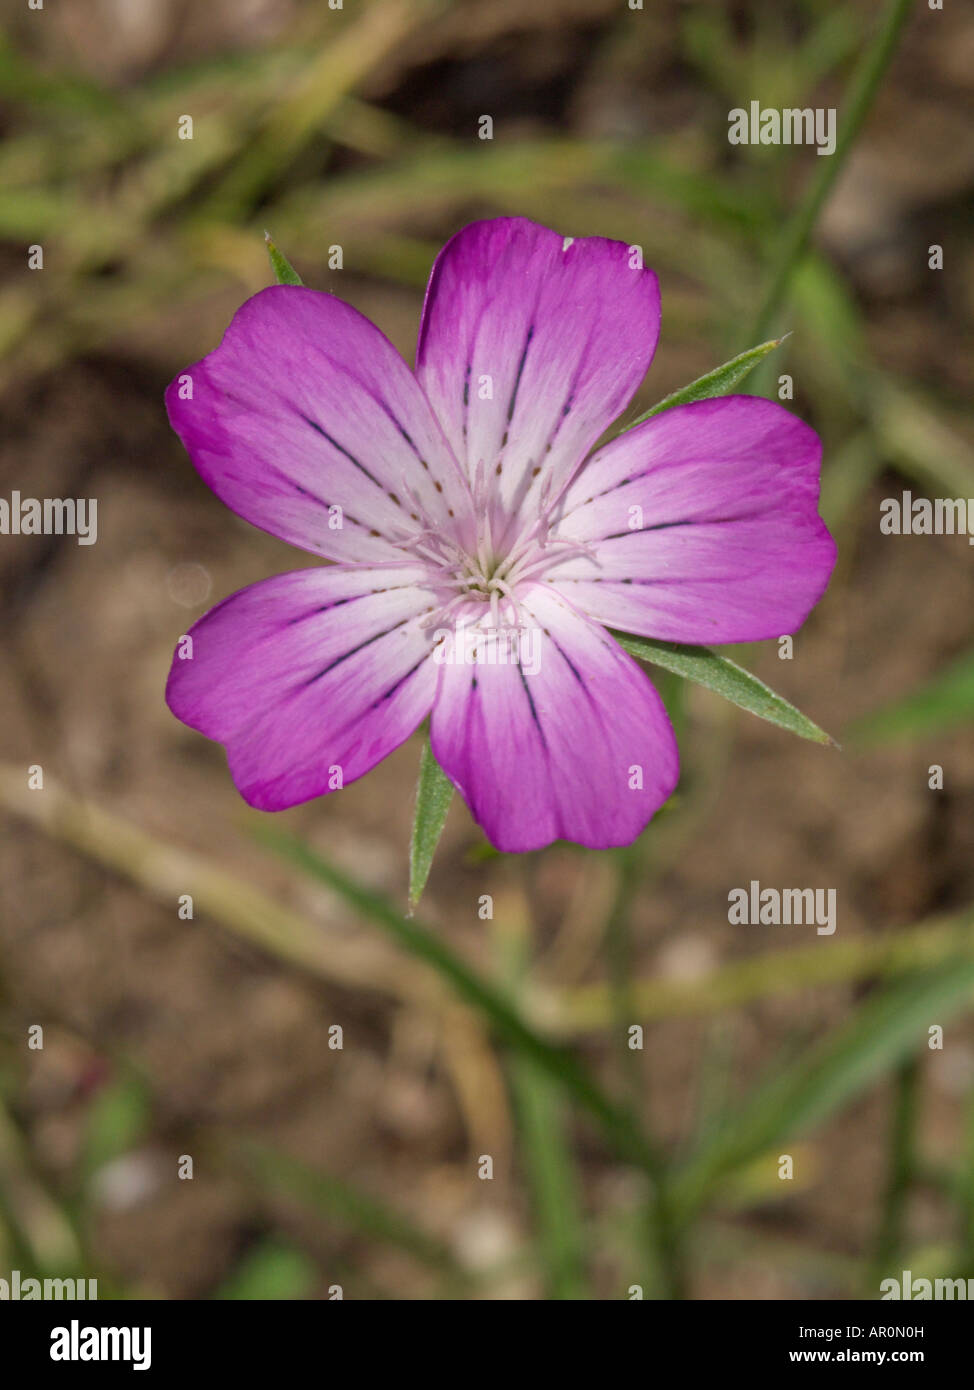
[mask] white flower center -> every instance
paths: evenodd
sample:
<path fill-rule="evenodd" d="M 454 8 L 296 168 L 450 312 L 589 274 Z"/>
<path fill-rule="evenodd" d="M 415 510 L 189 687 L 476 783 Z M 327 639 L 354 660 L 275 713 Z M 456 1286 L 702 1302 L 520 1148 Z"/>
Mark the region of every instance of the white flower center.
<path fill-rule="evenodd" d="M 548 487 L 542 486 L 536 515 L 527 521 L 512 543 L 500 555 L 495 550 L 491 521 L 492 510 L 486 471 L 482 461 L 476 472 L 472 490 L 477 527 L 475 550 L 464 547 L 430 521 L 416 495 L 403 484 L 415 507 L 422 529 L 395 539 L 400 548 L 411 552 L 430 568 L 433 586 L 453 591 L 453 595 L 424 620 L 423 627 L 441 626 L 445 618 L 471 602 L 483 604 L 485 617 L 489 610 L 492 628 L 499 629 L 501 603 L 513 610 L 514 626 L 527 626 L 516 589 L 524 580 L 537 579 L 554 564 L 576 554 L 594 555 L 588 543 L 550 537 L 554 508 L 548 501 Z"/>

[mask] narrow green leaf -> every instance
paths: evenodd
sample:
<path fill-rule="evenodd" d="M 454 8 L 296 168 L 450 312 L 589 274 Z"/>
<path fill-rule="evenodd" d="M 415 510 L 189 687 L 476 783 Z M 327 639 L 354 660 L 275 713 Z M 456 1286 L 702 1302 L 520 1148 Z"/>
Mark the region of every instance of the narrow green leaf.
<path fill-rule="evenodd" d="M 631 654 L 712 690 L 737 706 L 799 736 L 824 745 L 839 746 L 828 734 L 756 677 L 732 661 L 704 647 L 675 645 L 620 633 L 612 633 L 620 645 Z"/>
<path fill-rule="evenodd" d="M 681 389 L 669 395 L 634 420 L 622 432 L 631 429 L 665 410 L 677 406 L 728 394 L 774 349 L 782 343 L 789 334 L 783 337 L 765 342 L 742 353 Z"/>
<path fill-rule="evenodd" d="M 85 1116 L 80 1163 L 86 1181 L 104 1166 L 134 1149 L 143 1140 L 149 1124 L 150 1106 L 148 1094 L 144 1083 L 134 1075 L 124 1074 L 104 1088 L 96 1091 Z"/>
<path fill-rule="evenodd" d="M 410 849 L 409 905 L 412 910 L 418 904 L 428 878 L 433 857 L 446 821 L 454 790 L 453 786 L 436 761 L 427 737 L 422 752 Z"/>
<path fill-rule="evenodd" d="M 317 1277 L 317 1271 L 314 1263 L 305 1252 L 294 1246 L 266 1237 L 252 1250 L 245 1255 L 213 1296 L 218 1300 L 267 1301 L 299 1301 L 311 1296 Z"/>
<path fill-rule="evenodd" d="M 261 1142 L 245 1139 L 235 1144 L 231 1157 L 266 1193 L 287 1195 L 326 1218 L 339 1221 L 372 1240 L 400 1248 L 422 1263 L 462 1279 L 466 1275 L 446 1245 L 398 1210 L 342 1179 L 307 1164 Z"/>
<path fill-rule="evenodd" d="M 870 427 L 882 457 L 907 479 L 914 482 L 929 496 L 967 499 L 974 495 L 974 471 L 971 466 L 970 450 L 962 431 L 959 412 L 953 410 L 949 416 L 931 399 L 920 394 L 914 387 L 906 388 L 894 381 L 878 376 L 871 379 L 870 392 L 872 400 Z"/>
<path fill-rule="evenodd" d="M 919 1051 L 900 1064 L 894 1080 L 895 1096 L 888 1128 L 885 1189 L 877 1227 L 870 1272 L 866 1277 L 866 1287 L 876 1287 L 907 1244 L 907 1213 L 912 1187 L 918 1175 L 919 1161 L 918 1125 L 922 1088 Z"/>
<path fill-rule="evenodd" d="M 567 1137 L 564 1097 L 560 1088 L 530 1060 L 516 1056 L 511 1061 L 510 1080 L 516 1113 L 519 1119 L 518 1135 L 523 1154 L 544 1271 L 549 1299 L 584 1299 L 590 1296 L 585 1273 L 585 1249 L 577 1173 Z"/>
<path fill-rule="evenodd" d="M 756 316 L 751 332 L 756 336 L 767 331 L 789 288 L 793 272 L 805 253 L 822 210 L 866 119 L 913 7 L 913 0 L 889 0 L 874 38 L 863 50 L 841 101 L 843 116 L 832 156 L 819 162 L 800 204 L 786 227 L 772 271 L 769 287 Z"/>
<path fill-rule="evenodd" d="M 524 1158 L 541 1261 L 544 1268 L 548 1297 L 555 1299 L 586 1299 L 590 1297 L 585 1264 L 586 1248 L 580 1198 L 580 1182 L 566 1128 L 565 1097 L 552 1078 L 529 1059 L 515 1054 L 510 1058 L 509 1072 L 512 1095 L 519 1120 L 518 1139 Z M 526 932 L 500 929 L 495 934 L 502 972 L 515 999 L 530 976 L 530 957 Z"/>
<path fill-rule="evenodd" d="M 974 722 L 974 653 L 969 652 L 916 691 L 857 720 L 849 730 L 849 738 L 860 746 L 871 746 L 900 739 L 918 738 L 933 732 L 941 733 L 966 722 Z"/>
<path fill-rule="evenodd" d="M 269 233 L 265 231 L 265 241 L 273 271 L 279 284 L 294 285 L 299 286 L 303 285 L 303 281 L 274 242 Z"/>
<path fill-rule="evenodd" d="M 943 1022 L 970 1000 L 974 982 L 974 960 L 957 959 L 874 994 L 856 1011 L 852 1018 L 799 1060 L 783 1068 L 738 1105 L 734 1118 L 688 1162 L 676 1178 L 673 1193 L 684 1218 L 693 1213 L 722 1179 L 822 1121 L 925 1044 L 929 1020 Z"/>

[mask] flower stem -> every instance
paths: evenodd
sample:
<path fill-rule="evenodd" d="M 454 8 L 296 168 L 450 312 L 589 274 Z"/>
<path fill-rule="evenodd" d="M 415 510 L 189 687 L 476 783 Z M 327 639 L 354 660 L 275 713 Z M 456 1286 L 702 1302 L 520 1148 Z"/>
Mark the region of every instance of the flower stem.
<path fill-rule="evenodd" d="M 802 203 L 790 223 L 776 259 L 765 298 L 747 335 L 748 343 L 763 339 L 784 297 L 794 270 L 804 253 L 821 211 L 869 112 L 879 86 L 895 51 L 903 28 L 912 6 L 912 0 L 890 0 L 876 37 L 863 55 L 853 74 L 844 102 L 845 116 L 839 130 L 834 153 L 829 157 L 824 157 Z"/>

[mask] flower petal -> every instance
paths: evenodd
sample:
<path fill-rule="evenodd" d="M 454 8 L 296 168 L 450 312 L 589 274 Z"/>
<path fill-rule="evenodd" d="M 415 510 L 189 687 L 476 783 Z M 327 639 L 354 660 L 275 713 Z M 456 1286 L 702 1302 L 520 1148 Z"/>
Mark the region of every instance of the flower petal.
<path fill-rule="evenodd" d="M 639 635 L 686 643 L 728 643 L 767 639 L 796 631 L 825 592 L 835 561 L 835 544 L 817 512 L 821 448 L 817 433 L 778 404 L 758 397 L 731 396 L 675 407 L 618 437 L 597 453 L 576 478 L 563 499 L 564 516 L 552 534 L 593 544 L 593 556 L 572 557 L 548 572 L 554 585 L 589 615 L 610 626 Z"/>
<path fill-rule="evenodd" d="M 519 664 L 442 664 L 431 721 L 431 744 L 437 760 L 467 801 L 473 814 L 497 849 L 518 852 L 536 849 L 562 838 L 598 849 L 632 842 L 672 791 L 678 776 L 678 756 L 673 732 L 661 700 L 647 676 L 610 636 L 542 585 L 525 585 L 521 605 L 539 626 L 537 653 L 529 648 Z"/>
<path fill-rule="evenodd" d="M 473 481 L 481 462 L 504 511 L 520 509 L 529 490 L 547 482 L 551 499 L 633 395 L 652 360 L 660 328 L 659 293 L 655 274 L 642 266 L 638 248 L 597 237 L 573 240 L 519 217 L 473 223 L 454 236 L 438 255 L 428 286 L 419 337 L 416 372 L 453 448 Z"/>
<path fill-rule="evenodd" d="M 413 565 L 391 570 L 336 566 L 286 573 L 253 585 L 225 599 L 191 628 L 191 656 L 181 657 L 184 641 L 176 651 L 167 688 L 167 704 L 183 722 L 226 745 L 233 779 L 247 802 L 263 810 L 283 809 L 334 789 L 336 766 L 346 784 L 371 769 L 409 736 L 429 711 L 436 683 L 436 669 L 430 659 L 433 637 L 418 624 L 434 603 L 431 593 L 418 586 L 424 572 Z"/>
<path fill-rule="evenodd" d="M 273 286 L 248 299 L 234 317 L 218 348 L 172 381 L 165 395 L 170 419 L 203 479 L 230 508 L 252 523 L 305 550 L 335 560 L 386 561 L 402 558 L 393 543 L 396 537 L 420 529 L 412 494 L 418 496 L 428 517 L 438 527 L 460 526 L 472 509 L 467 484 L 423 393 L 403 359 L 379 330 L 359 312 L 334 296 L 301 287 Z"/>

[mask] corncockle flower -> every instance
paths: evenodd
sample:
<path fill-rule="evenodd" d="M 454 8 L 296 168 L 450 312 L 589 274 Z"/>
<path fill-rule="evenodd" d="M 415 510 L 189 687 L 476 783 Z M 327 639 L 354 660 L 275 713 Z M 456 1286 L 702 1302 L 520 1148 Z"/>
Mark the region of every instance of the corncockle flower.
<path fill-rule="evenodd" d="M 729 643 L 774 638 L 797 629 L 826 589 L 836 551 L 817 510 L 821 445 L 815 432 L 776 403 L 743 395 L 672 407 L 587 455 L 634 395 L 654 355 L 660 320 L 657 280 L 633 247 L 600 238 L 571 240 L 520 218 L 469 225 L 444 247 L 433 268 L 422 314 L 415 375 L 374 324 L 332 295 L 294 286 L 269 287 L 242 305 L 218 348 L 172 383 L 166 396 L 170 418 L 205 482 L 239 516 L 332 564 L 280 575 L 235 593 L 201 618 L 177 651 L 166 692 L 170 707 L 183 722 L 225 745 L 234 782 L 250 805 L 283 809 L 357 779 L 403 742 L 428 714 L 433 753 L 497 848 L 523 852 L 562 838 L 600 849 L 632 842 L 676 785 L 679 755 L 664 706 L 649 678 L 606 629 L 684 643 Z"/>

